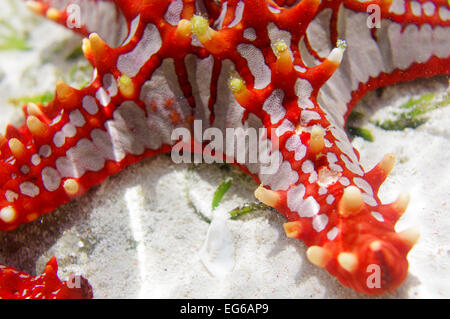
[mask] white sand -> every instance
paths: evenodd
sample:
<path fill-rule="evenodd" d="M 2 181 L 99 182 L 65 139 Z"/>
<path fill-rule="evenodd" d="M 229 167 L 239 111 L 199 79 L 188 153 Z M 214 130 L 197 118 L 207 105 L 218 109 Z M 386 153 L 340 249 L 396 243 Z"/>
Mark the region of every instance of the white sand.
<path fill-rule="evenodd" d="M 40 273 L 49 257 L 56 255 L 59 261 L 61 278 L 66 278 L 71 271 L 87 277 L 94 288 L 95 298 L 335 298 L 364 297 L 340 285 L 337 280 L 326 272 L 310 264 L 305 257 L 305 245 L 299 241 L 286 238 L 282 226 L 284 219 L 277 213 L 270 211 L 254 213 L 237 220 L 224 221 L 233 245 L 225 257 L 234 262 L 233 270 L 220 278 L 212 276 L 201 261 L 199 253 L 205 241 L 209 225 L 199 213 L 213 218 L 247 202 L 254 201 L 253 192 L 256 186 L 250 179 L 235 169 L 228 170 L 220 165 L 175 165 L 168 156 L 161 155 L 130 167 L 80 198 L 31 224 L 25 225 L 14 231 L 0 234 L 0 262 L 31 273 Z M 398 160 L 393 172 L 381 189 L 380 198 L 385 202 L 393 201 L 402 189 L 410 190 L 412 199 L 407 212 L 397 225 L 399 230 L 414 225 L 420 225 L 422 237 L 410 254 L 410 273 L 406 281 L 395 293 L 385 295 L 386 298 L 450 298 L 450 214 L 450 106 L 429 113 L 430 120 L 421 127 L 398 132 L 384 131 L 369 123 L 365 124 L 375 136 L 374 144 L 355 137 L 354 145 L 360 150 L 363 167 L 370 168 L 388 152 L 396 152 Z M 35 18 L 18 1 L 18 12 L 12 11 L 9 1 L 2 1 L 0 17 L 29 32 L 32 50 L 23 52 L 0 52 L 0 102 L 2 109 L 0 120 L 2 128 L 17 115 L 17 109 L 7 102 L 8 98 L 41 93 L 53 88 L 57 80 L 72 67 L 64 63 L 64 54 L 52 54 L 51 50 L 67 40 L 65 50 L 79 44 L 80 38 L 51 23 Z M 374 118 L 386 118 L 390 107 L 398 106 L 410 97 L 428 92 L 442 93 L 446 88 L 446 79 L 442 77 L 400 85 L 386 89 L 380 99 L 371 93 L 359 104 Z M 227 177 L 233 177 L 233 185 L 213 215 L 210 209 L 211 201 L 216 187 Z"/>

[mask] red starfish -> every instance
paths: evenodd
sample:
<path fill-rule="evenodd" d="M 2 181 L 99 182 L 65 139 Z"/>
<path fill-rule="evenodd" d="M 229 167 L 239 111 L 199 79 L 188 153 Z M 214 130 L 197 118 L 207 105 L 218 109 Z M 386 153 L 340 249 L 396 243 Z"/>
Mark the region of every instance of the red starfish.
<path fill-rule="evenodd" d="M 382 204 L 377 195 L 379 188 L 394 165 L 394 156 L 390 154 L 371 170 L 365 173 L 359 163 L 359 156 L 344 133 L 344 124 L 354 105 L 368 90 L 416 78 L 450 73 L 449 4 L 445 0 L 423 1 L 327 1 L 311 0 L 295 1 L 231 0 L 227 1 L 150 0 L 85 1 L 78 8 L 75 1 L 63 1 L 58 9 L 43 1 L 28 2 L 32 9 L 64 25 L 70 25 L 89 38 L 83 41 L 83 52 L 95 68 L 92 82 L 79 91 L 61 82 L 57 84 L 55 99 L 45 106 L 31 104 L 25 107 L 26 124 L 18 128 L 9 125 L 1 142 L 0 175 L 4 197 L 0 199 L 0 229 L 9 230 L 51 211 L 131 164 L 150 156 L 170 151 L 175 144 L 170 133 L 178 128 L 192 132 L 195 120 L 202 121 L 204 130 L 210 127 L 250 129 L 264 127 L 271 155 L 281 160 L 275 173 L 265 174 L 260 163 L 236 163 L 262 185 L 255 192 L 256 198 L 281 212 L 290 221 L 284 225 L 287 236 L 301 239 L 308 245 L 307 256 L 311 262 L 326 269 L 345 285 L 368 294 L 380 294 L 394 289 L 406 278 L 408 266 L 406 255 L 419 237 L 415 229 L 396 233 L 393 227 L 408 205 L 408 195 L 402 195 L 392 204 Z M 374 265 L 379 267 L 381 278 L 370 283 L 369 268 Z M 223 157 L 224 150 L 216 147 L 214 155 Z M 195 141 L 191 138 L 188 144 L 195 148 Z M 82 20 L 77 22 L 77 7 Z M 202 144 L 200 152 L 208 145 Z"/>

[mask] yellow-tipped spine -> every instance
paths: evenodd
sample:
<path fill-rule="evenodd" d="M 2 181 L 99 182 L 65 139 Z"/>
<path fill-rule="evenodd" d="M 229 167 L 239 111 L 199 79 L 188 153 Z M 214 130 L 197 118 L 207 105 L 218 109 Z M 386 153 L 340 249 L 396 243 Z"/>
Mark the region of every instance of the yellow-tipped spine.
<path fill-rule="evenodd" d="M 46 13 L 46 17 L 51 20 L 55 21 L 59 21 L 61 17 L 61 15 L 60 11 L 54 8 L 49 8 Z"/>
<path fill-rule="evenodd" d="M 347 45 L 346 41 L 344 40 L 339 39 L 337 42 L 337 47 L 332 50 L 327 58 L 328 61 L 332 63 L 336 66 L 336 69 L 339 66 L 342 61 L 344 52 L 345 52 Z"/>
<path fill-rule="evenodd" d="M 100 37 L 97 33 L 92 33 L 89 35 L 90 49 L 91 53 L 97 63 L 105 58 L 106 54 L 105 54 L 108 47 L 107 45 Z"/>
<path fill-rule="evenodd" d="M 16 138 L 11 138 L 8 142 L 9 147 L 12 153 L 16 158 L 21 159 L 23 158 L 26 153 L 26 150 L 24 145 L 21 141 Z"/>
<path fill-rule="evenodd" d="M 292 238 L 299 238 L 302 232 L 302 228 L 301 223 L 300 221 L 295 221 L 291 222 L 288 222 L 283 224 L 283 227 L 285 231 L 287 237 Z"/>
<path fill-rule="evenodd" d="M 92 51 L 91 44 L 90 40 L 86 38 L 85 37 L 82 41 L 82 48 L 83 54 L 87 57 L 91 56 L 92 55 Z"/>
<path fill-rule="evenodd" d="M 381 169 L 386 176 L 391 172 L 395 164 L 395 160 L 396 160 L 395 154 L 391 153 L 387 153 L 383 158 L 378 164 L 377 166 Z"/>
<path fill-rule="evenodd" d="M 28 116 L 29 115 L 38 116 L 42 116 L 43 114 L 43 113 L 39 107 L 34 103 L 30 103 L 32 102 L 28 103 L 26 107 Z"/>
<path fill-rule="evenodd" d="M 6 206 L 8 207 L 5 207 L 0 210 L 0 218 L 3 222 L 7 223 L 11 223 L 12 222 L 16 219 L 17 215 L 17 213 L 15 209 L 11 206 Z"/>
<path fill-rule="evenodd" d="M 190 21 L 192 26 L 192 31 L 198 38 L 202 43 L 206 42 L 210 40 L 211 40 L 212 36 L 215 31 L 209 27 L 209 25 L 208 21 L 205 17 L 198 15 L 194 15 Z"/>
<path fill-rule="evenodd" d="M 418 227 L 413 227 L 398 233 L 398 234 L 401 239 L 406 243 L 412 247 L 413 246 L 416 244 L 420 237 L 420 232 Z"/>
<path fill-rule="evenodd" d="M 391 204 L 391 206 L 395 211 L 398 215 L 400 215 L 404 213 L 409 205 L 410 197 L 409 193 L 407 191 L 403 191 L 398 197 L 396 201 Z"/>
<path fill-rule="evenodd" d="M 271 207 L 276 207 L 278 204 L 280 200 L 280 196 L 277 192 L 267 189 L 261 185 L 255 190 L 254 194 L 257 199 L 263 203 Z"/>
<path fill-rule="evenodd" d="M 209 25 L 208 21 L 204 16 L 194 15 L 190 21 L 192 25 L 192 32 L 196 35 L 199 40 L 208 51 L 215 54 L 219 54 L 227 50 L 230 46 L 230 39 L 226 39 L 223 32 L 213 30 Z"/>
<path fill-rule="evenodd" d="M 339 203 L 339 211 L 340 215 L 344 217 L 348 217 L 359 213 L 364 206 L 364 204 L 361 191 L 355 186 L 352 185 L 345 188 L 341 199 Z"/>
<path fill-rule="evenodd" d="M 372 242 L 369 246 L 371 250 L 375 252 L 376 251 L 380 251 L 382 247 L 382 242 L 380 240 L 376 240 Z"/>
<path fill-rule="evenodd" d="M 247 88 L 245 82 L 240 77 L 236 76 L 233 76 L 229 79 L 228 84 L 230 89 L 233 93 L 237 101 L 243 106 L 247 105 L 249 103 L 250 99 L 250 92 Z"/>
<path fill-rule="evenodd" d="M 64 182 L 63 187 L 66 193 L 70 196 L 72 196 L 76 195 L 79 191 L 79 184 L 76 180 L 72 179 L 68 179 Z"/>
<path fill-rule="evenodd" d="M 273 46 L 273 51 L 277 58 L 276 66 L 278 71 L 279 72 L 283 74 L 287 74 L 293 70 L 293 63 L 289 48 L 288 47 L 284 40 L 280 40 L 276 42 L 275 42 Z"/>
<path fill-rule="evenodd" d="M 27 8 L 32 11 L 38 14 L 43 14 L 45 9 L 44 10 L 44 6 L 39 2 L 35 1 L 28 1 L 25 3 Z"/>
<path fill-rule="evenodd" d="M 351 273 L 355 271 L 358 265 L 358 260 L 357 256 L 353 253 L 347 252 L 343 252 L 338 255 L 337 260 L 340 266 L 347 271 Z"/>
<path fill-rule="evenodd" d="M 119 79 L 119 89 L 121 93 L 124 97 L 129 98 L 133 97 L 135 92 L 135 87 L 133 81 L 130 77 L 126 75 L 122 75 Z"/>
<path fill-rule="evenodd" d="M 310 262 L 320 267 L 325 268 L 331 258 L 331 254 L 330 251 L 325 248 L 318 246 L 312 246 L 307 249 L 306 254 L 307 257 Z"/>
<path fill-rule="evenodd" d="M 75 91 L 75 89 L 71 87 L 63 81 L 59 80 L 56 84 L 56 94 L 59 101 L 63 103 L 68 103 L 72 101 L 75 96 L 76 89 Z"/>
<path fill-rule="evenodd" d="M 314 81 L 316 85 L 321 86 L 335 73 L 339 66 L 343 58 L 344 53 L 346 46 L 346 42 L 343 40 L 338 40 L 337 47 L 331 51 L 327 58 L 320 64 L 312 68 L 307 71 L 310 75 L 310 81 Z"/>
<path fill-rule="evenodd" d="M 31 115 L 27 118 L 26 123 L 28 128 L 30 132 L 33 136 L 44 137 L 46 137 L 45 136 L 47 132 L 47 126 L 35 116 Z"/>
<path fill-rule="evenodd" d="M 325 133 L 322 127 L 318 125 L 314 125 L 311 131 L 310 144 L 310 149 L 312 153 L 317 155 L 321 153 L 325 147 L 324 138 Z"/>
<path fill-rule="evenodd" d="M 176 32 L 178 36 L 183 37 L 191 37 L 193 32 L 193 26 L 190 20 L 183 19 L 179 21 Z"/>

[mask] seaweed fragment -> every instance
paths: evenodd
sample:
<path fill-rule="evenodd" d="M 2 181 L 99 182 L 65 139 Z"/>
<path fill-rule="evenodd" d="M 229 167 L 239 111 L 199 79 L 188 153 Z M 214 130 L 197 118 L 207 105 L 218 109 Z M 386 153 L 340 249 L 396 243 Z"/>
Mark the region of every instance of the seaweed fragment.
<path fill-rule="evenodd" d="M 0 20 L 0 51 L 13 50 L 30 50 L 31 48 L 27 43 L 27 38 L 25 34 L 21 34 L 10 24 L 4 20 Z"/>
<path fill-rule="evenodd" d="M 426 113 L 449 105 L 450 103 L 449 93 L 448 90 L 441 100 L 437 101 L 434 93 L 427 93 L 415 99 L 411 98 L 405 103 L 398 108 L 402 111 L 397 111 L 393 112 L 394 119 L 390 119 L 382 121 L 378 120 L 372 123 L 385 130 L 394 131 L 392 130 L 399 131 L 408 128 L 414 129 L 427 122 L 429 118 L 425 116 Z"/>
<path fill-rule="evenodd" d="M 50 102 L 54 97 L 54 93 L 47 91 L 45 92 L 40 94 L 29 96 L 24 96 L 15 98 L 11 98 L 7 101 L 16 106 L 20 106 L 24 104 L 32 103 L 41 104 L 46 104 Z"/>
<path fill-rule="evenodd" d="M 362 138 L 367 141 L 372 142 L 374 141 L 374 138 L 370 130 L 365 128 L 358 127 L 352 126 L 347 126 L 347 130 L 349 134 L 353 137 L 354 136 L 358 136 Z"/>
<path fill-rule="evenodd" d="M 212 210 L 215 210 L 220 203 L 223 197 L 229 189 L 231 186 L 233 181 L 231 177 L 227 177 L 224 181 L 223 180 L 215 192 L 213 197 L 212 204 Z"/>
<path fill-rule="evenodd" d="M 247 203 L 242 206 L 236 208 L 229 212 L 230 215 L 233 220 L 237 219 L 243 215 L 260 210 L 265 210 L 270 209 L 270 207 L 262 203 Z"/>

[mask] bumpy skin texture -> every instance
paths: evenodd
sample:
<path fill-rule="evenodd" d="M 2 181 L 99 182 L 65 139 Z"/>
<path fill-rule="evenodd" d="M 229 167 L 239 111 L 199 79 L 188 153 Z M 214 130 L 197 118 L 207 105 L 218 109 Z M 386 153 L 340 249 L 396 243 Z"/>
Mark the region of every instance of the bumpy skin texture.
<path fill-rule="evenodd" d="M 91 83 L 80 91 L 58 82 L 55 99 L 47 105 L 29 105 L 24 108 L 26 124 L 17 128 L 10 126 L 1 140 L 0 175 L 0 230 L 10 230 L 25 222 L 29 222 L 80 195 L 109 176 L 144 158 L 169 151 L 177 141 L 170 138 L 175 127 L 193 130 L 193 120 L 202 120 L 203 128 L 216 127 L 224 131 L 227 127 L 254 128 L 267 128 L 266 140 L 282 164 L 274 174 L 265 175 L 258 164 L 236 163 L 261 185 L 255 193 L 257 198 L 276 209 L 288 219 L 285 229 L 288 236 L 301 239 L 311 248 L 306 252 L 310 261 L 324 268 L 346 286 L 367 294 L 381 294 L 395 289 L 406 278 L 408 267 L 407 254 L 417 239 L 415 232 L 396 233 L 393 227 L 406 208 L 407 198 L 402 196 L 392 204 L 382 204 L 377 195 L 379 188 L 393 166 L 393 156 L 389 155 L 370 171 L 365 172 L 359 163 L 359 154 L 351 145 L 344 131 L 345 120 L 358 100 L 369 90 L 402 81 L 450 73 L 449 4 L 445 0 L 424 1 L 329 1 L 307 0 L 298 1 L 234 0 L 225 1 L 157 0 L 71 1 L 36 1 L 29 4 L 32 9 L 64 25 L 72 18 L 71 4 L 81 4 L 81 18 L 86 7 L 91 14 L 73 30 L 90 37 L 83 42 L 83 52 L 95 68 Z M 374 4 L 381 20 L 378 28 L 368 28 L 372 10 Z M 381 279 L 368 284 L 372 265 L 379 266 Z M 110 28 L 94 23 L 105 17 L 106 11 Z M 205 19 L 194 17 L 194 13 L 208 17 L 209 27 L 204 25 Z M 339 38 L 346 41 L 347 50 L 342 42 L 334 49 Z M 215 156 L 224 157 L 220 149 L 216 149 Z M 108 43 L 103 41 L 94 31 L 99 33 Z"/>

